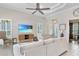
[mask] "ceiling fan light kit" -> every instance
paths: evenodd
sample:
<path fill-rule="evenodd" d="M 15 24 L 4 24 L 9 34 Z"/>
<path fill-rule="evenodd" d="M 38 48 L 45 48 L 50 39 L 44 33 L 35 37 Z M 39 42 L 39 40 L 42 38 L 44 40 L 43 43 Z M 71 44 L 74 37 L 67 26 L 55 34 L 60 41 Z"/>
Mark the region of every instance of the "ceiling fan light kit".
<path fill-rule="evenodd" d="M 34 14 L 38 11 L 39 12 L 43 15 L 44 15 L 44 12 L 41 10 L 50 10 L 50 8 L 40 8 L 40 4 L 38 3 L 36 3 L 36 8 L 27 8 L 25 9 L 32 10 L 36 10 L 31 13 Z"/>

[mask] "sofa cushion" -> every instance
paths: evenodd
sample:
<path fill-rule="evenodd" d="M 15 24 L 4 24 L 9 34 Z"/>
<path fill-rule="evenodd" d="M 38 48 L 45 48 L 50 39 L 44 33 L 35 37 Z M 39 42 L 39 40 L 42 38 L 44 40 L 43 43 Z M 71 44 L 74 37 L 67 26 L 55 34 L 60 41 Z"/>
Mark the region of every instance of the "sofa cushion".
<path fill-rule="evenodd" d="M 53 35 L 43 35 L 43 39 L 45 40 L 46 39 L 53 38 Z"/>
<path fill-rule="evenodd" d="M 59 38 L 49 38 L 44 40 L 44 44 L 49 44 L 54 42 Z"/>
<path fill-rule="evenodd" d="M 25 49 L 23 50 L 31 48 L 38 47 L 43 45 L 43 41 L 41 40 L 37 41 L 31 42 L 20 43 L 20 45 L 21 49 Z"/>
<path fill-rule="evenodd" d="M 51 38 L 44 40 L 44 44 L 48 44 L 53 42 L 53 39 Z"/>

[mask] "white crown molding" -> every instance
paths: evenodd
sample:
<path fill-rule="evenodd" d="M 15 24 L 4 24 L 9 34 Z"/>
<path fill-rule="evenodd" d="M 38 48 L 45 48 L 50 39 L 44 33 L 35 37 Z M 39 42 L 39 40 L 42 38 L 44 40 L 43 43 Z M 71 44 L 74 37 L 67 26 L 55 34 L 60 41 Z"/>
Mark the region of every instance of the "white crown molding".
<path fill-rule="evenodd" d="M 54 15 L 53 13 L 48 16 L 48 14 L 46 18 L 49 19 L 53 19 L 53 15 L 54 17 L 55 15 L 61 13 L 65 13 L 63 12 L 70 10 L 71 8 L 73 12 L 76 8 L 79 8 L 79 5 L 69 8 L 63 10 L 59 12 L 56 12 Z M 79 17 L 75 17 L 75 19 L 78 19 Z M 72 17 L 71 19 L 73 19 Z"/>
<path fill-rule="evenodd" d="M 46 16 L 52 15 L 53 13 L 54 12 L 62 8 L 66 5 L 65 3 L 61 3 L 55 7 L 51 12 L 45 15 Z"/>

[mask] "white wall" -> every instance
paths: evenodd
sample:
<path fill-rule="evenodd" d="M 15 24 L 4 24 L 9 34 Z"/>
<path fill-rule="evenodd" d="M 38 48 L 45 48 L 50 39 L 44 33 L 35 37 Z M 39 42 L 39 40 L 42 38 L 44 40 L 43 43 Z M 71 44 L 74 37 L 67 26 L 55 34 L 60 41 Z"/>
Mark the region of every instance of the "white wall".
<path fill-rule="evenodd" d="M 36 33 L 36 27 L 37 25 L 36 24 L 40 22 L 43 23 L 45 23 L 45 21 L 43 17 L 36 16 L 34 15 L 30 15 L 16 11 L 4 8 L 0 8 L 0 18 L 7 19 L 12 19 L 12 28 L 13 34 L 12 32 L 13 36 L 13 37 L 17 37 L 18 35 L 18 24 L 23 24 L 21 23 L 26 24 L 34 25 L 33 26 L 33 31 L 35 35 Z"/>
<path fill-rule="evenodd" d="M 55 14 L 51 14 L 50 17 L 49 15 L 47 19 L 50 20 L 56 19 L 58 24 L 58 25 L 61 24 L 66 24 L 66 28 L 65 35 L 66 39 L 70 40 L 69 39 L 69 20 L 74 20 L 72 19 L 76 20 L 74 19 L 79 19 L 79 17 L 77 17 L 73 16 L 73 10 L 74 10 L 79 7 L 79 6 L 77 6 L 67 9 L 63 10 L 65 11 L 61 11 Z M 59 28 L 58 30 L 58 34 L 61 34 L 60 33 Z M 60 36 L 61 35 L 59 35 L 59 36 Z M 59 26 L 58 26 L 58 27 L 59 27 Z"/>

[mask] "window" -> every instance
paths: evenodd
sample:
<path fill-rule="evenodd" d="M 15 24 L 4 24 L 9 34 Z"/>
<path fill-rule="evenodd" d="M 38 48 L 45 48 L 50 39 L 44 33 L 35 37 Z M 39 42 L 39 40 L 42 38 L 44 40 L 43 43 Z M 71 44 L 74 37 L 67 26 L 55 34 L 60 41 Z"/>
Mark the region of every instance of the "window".
<path fill-rule="evenodd" d="M 12 35 L 12 27 L 11 29 L 12 25 L 11 20 L 4 19 L 0 19 L 0 31 L 5 31 L 6 33 L 6 37 L 10 37 L 11 39 Z"/>
<path fill-rule="evenodd" d="M 43 24 L 42 23 L 38 23 L 37 26 L 37 33 L 42 35 L 43 33 Z"/>
<path fill-rule="evenodd" d="M 49 21 L 48 22 L 48 31 L 49 35 L 53 35 L 51 36 L 56 37 L 58 36 L 58 25 L 56 21 L 57 20 L 52 20 L 54 21 L 51 20 Z"/>
<path fill-rule="evenodd" d="M 78 34 L 78 23 L 74 23 L 73 26 L 73 34 Z"/>

